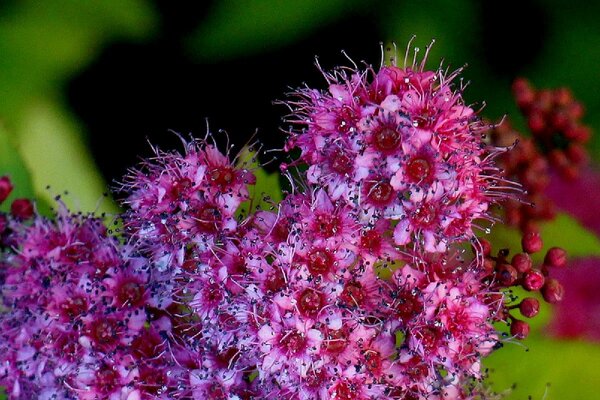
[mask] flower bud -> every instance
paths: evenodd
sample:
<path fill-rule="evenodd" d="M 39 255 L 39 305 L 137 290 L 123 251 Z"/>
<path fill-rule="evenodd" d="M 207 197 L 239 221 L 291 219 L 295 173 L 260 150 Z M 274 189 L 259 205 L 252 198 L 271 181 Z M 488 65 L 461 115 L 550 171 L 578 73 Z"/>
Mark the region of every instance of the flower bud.
<path fill-rule="evenodd" d="M 536 316 L 539 312 L 540 304 L 538 300 L 534 298 L 526 298 L 520 303 L 519 308 L 521 314 L 527 318 L 531 318 Z"/>
<path fill-rule="evenodd" d="M 33 205 L 29 199 L 21 198 L 22 199 L 17 199 L 12 202 L 11 207 L 11 214 L 18 218 L 24 219 L 28 219 L 32 217 L 34 212 Z"/>
<path fill-rule="evenodd" d="M 515 255 L 514 255 L 511 262 L 512 265 L 518 272 L 523 273 L 527 272 L 527 271 L 531 270 L 532 266 L 532 260 L 530 256 L 526 253 L 519 253 Z"/>
<path fill-rule="evenodd" d="M 518 273 L 516 269 L 512 265 L 508 264 L 501 264 L 497 269 L 497 276 L 499 281 L 506 287 L 511 286 L 515 283 L 518 277 Z"/>
<path fill-rule="evenodd" d="M 567 255 L 565 250 L 561 248 L 557 247 L 551 247 L 546 254 L 544 261 L 545 264 L 552 267 L 564 267 L 567 262 Z"/>
<path fill-rule="evenodd" d="M 8 196 L 9 196 L 13 189 L 13 187 L 12 183 L 8 177 L 3 175 L 0 179 L 0 203 L 4 202 Z"/>
<path fill-rule="evenodd" d="M 488 257 L 491 253 L 492 247 L 489 241 L 485 239 L 479 239 L 482 251 L 484 257 Z"/>
<path fill-rule="evenodd" d="M 564 288 L 561 283 L 557 280 L 552 278 L 548 278 L 546 282 L 541 291 L 545 301 L 549 303 L 554 304 L 560 302 L 564 297 Z"/>
<path fill-rule="evenodd" d="M 521 320 L 513 319 L 513 320 L 510 327 L 510 332 L 515 338 L 519 339 L 523 339 L 527 337 L 529 335 L 530 331 L 530 327 L 528 323 Z"/>
<path fill-rule="evenodd" d="M 529 291 L 535 291 L 539 290 L 544 286 L 545 278 L 541 271 L 532 269 L 526 273 L 523 278 L 523 282 L 522 284 L 523 288 Z"/>
<path fill-rule="evenodd" d="M 543 242 L 539 232 L 533 231 L 529 231 L 524 234 L 522 238 L 522 245 L 523 251 L 530 254 L 535 253 L 539 251 L 543 248 Z"/>

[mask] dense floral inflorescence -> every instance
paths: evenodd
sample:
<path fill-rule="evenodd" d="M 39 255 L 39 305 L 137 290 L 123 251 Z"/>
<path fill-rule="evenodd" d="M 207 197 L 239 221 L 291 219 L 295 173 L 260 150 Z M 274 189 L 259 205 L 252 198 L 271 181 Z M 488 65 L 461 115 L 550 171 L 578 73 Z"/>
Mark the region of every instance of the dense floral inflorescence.
<path fill-rule="evenodd" d="M 38 216 L 33 221 L 25 221 L 20 217 L 9 217 L 3 233 L 3 247 L 13 249 L 3 254 L 2 287 L 3 306 L 12 311 L 0 314 L 0 383 L 7 388 L 10 398 L 25 399 L 60 399 L 139 398 L 145 393 L 153 393 L 160 388 L 143 378 L 149 371 L 154 377 L 164 375 L 164 367 L 172 361 L 162 358 L 158 351 L 163 339 L 158 337 L 155 349 L 144 337 L 154 331 L 148 324 L 145 307 L 162 302 L 150 283 L 150 267 L 147 260 L 136 255 L 131 247 L 121 245 L 109 235 L 102 221 L 91 216 L 72 215 L 62 206 L 54 222 Z M 170 365 L 169 370 L 176 373 L 176 365 Z M 157 356 L 150 358 L 146 350 Z"/>
<path fill-rule="evenodd" d="M 289 133 L 288 149 L 301 148 L 299 163 L 309 164 L 306 179 L 279 204 L 242 214 L 241 205 L 249 200 L 254 173 L 204 141 L 185 142 L 185 153 L 160 153 L 129 173 L 120 188 L 125 195 L 120 236 L 111 234 L 99 218 L 70 213 L 62 206 L 54 222 L 39 216 L 24 204 L 12 207 L 12 215 L 2 215 L 2 256 L 0 271 L 3 306 L 11 311 L 0 313 L 0 385 L 7 387 L 10 398 L 72 399 L 288 399 L 292 400 L 463 399 L 484 397 L 482 359 L 505 341 L 527 336 L 528 326 L 514 311 L 529 319 L 537 314 L 539 302 L 532 297 L 519 302 L 503 293 L 513 285 L 540 292 L 549 303 L 561 300 L 563 287 L 547 273 L 550 267 L 563 267 L 566 254 L 557 247 L 548 251 L 544 264 L 535 268 L 529 255 L 543 249 L 541 238 L 534 231 L 523 236 L 523 251 L 509 261 L 507 249 L 494 256 L 488 242 L 475 236 L 477 227 L 494 220 L 489 207 L 518 186 L 501 178 L 493 158 L 504 149 L 487 146 L 483 136 L 485 127 L 452 84 L 458 74 L 424 71 L 422 66 L 402 69 L 393 65 L 376 70 L 342 70 L 325 75 L 330 85 L 327 93 L 304 87 L 290 103 L 297 129 Z M 0 195 L 4 201 L 13 187 L 9 179 L 1 178 Z M 495 321 L 509 324 L 510 334 L 496 331 Z"/>
<path fill-rule="evenodd" d="M 333 199 L 341 198 L 359 210 L 361 221 L 373 221 L 381 218 L 397 222 L 394 231 L 394 242 L 410 250 L 421 249 L 427 252 L 444 252 L 450 243 L 468 240 L 474 236 L 474 220 L 491 219 L 489 208 L 499 194 L 498 172 L 491 158 L 501 150 L 486 145 L 482 136 L 488 126 L 481 122 L 473 109 L 463 103 L 460 91 L 452 87 L 460 71 L 448 75 L 443 71 L 424 71 L 420 68 L 401 68 L 392 65 L 382 67 L 378 72 L 340 69 L 331 74 L 325 73 L 329 86 L 327 92 L 306 88 L 295 93 L 296 100 L 289 102 L 292 112 L 290 120 L 298 128 L 291 131 L 287 149 L 297 147 L 301 150 L 300 161 L 309 165 L 307 176 L 308 182 L 325 187 Z"/>

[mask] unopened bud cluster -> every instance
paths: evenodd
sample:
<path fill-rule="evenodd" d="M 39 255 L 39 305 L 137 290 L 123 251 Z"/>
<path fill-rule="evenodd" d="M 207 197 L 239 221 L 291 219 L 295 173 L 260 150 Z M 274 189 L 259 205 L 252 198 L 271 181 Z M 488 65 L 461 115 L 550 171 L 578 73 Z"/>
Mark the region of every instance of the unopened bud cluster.
<path fill-rule="evenodd" d="M 585 112 L 582 104 L 576 100 L 568 88 L 548 89 L 535 89 L 526 79 L 520 78 L 513 83 L 513 92 L 516 102 L 527 122 L 530 136 L 525 136 L 514 129 L 508 120 L 493 129 L 491 137 L 492 142 L 499 146 L 508 146 L 516 144 L 514 149 L 501 155 L 498 162 L 507 178 L 516 180 L 522 185 L 523 193 L 519 198 L 507 199 L 504 204 L 507 224 L 520 227 L 523 232 L 539 231 L 539 223 L 554 219 L 556 212 L 554 203 L 545 193 L 551 179 L 551 174 L 554 170 L 564 179 L 576 179 L 589 159 L 584 145 L 590 140 L 591 129 L 580 121 Z"/>

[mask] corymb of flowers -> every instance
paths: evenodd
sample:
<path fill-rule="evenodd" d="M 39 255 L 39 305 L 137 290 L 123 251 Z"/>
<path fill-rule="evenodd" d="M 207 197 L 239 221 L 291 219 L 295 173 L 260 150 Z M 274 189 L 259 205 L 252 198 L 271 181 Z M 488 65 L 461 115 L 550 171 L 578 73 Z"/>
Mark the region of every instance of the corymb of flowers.
<path fill-rule="evenodd" d="M 530 255 L 542 249 L 542 240 L 535 227 L 523 228 L 522 252 L 496 249 L 484 238 L 494 223 L 502 222 L 504 203 L 526 201 L 524 189 L 496 163 L 511 153 L 512 142 L 503 147 L 486 134 L 495 126 L 483 121 L 475 110 L 463 101 L 459 71 L 425 70 L 425 60 L 399 65 L 393 61 L 378 68 L 351 66 L 324 72 L 325 88 L 300 87 L 284 102 L 288 108 L 285 151 L 295 155 L 281 168 L 292 184 L 279 204 L 252 198 L 258 167 L 242 162 L 246 149 L 233 158 L 219 151 L 211 138 L 184 141 L 184 153 L 159 151 L 129 173 L 115 189 L 124 209 L 117 231 L 109 230 L 102 218 L 69 211 L 60 203 L 54 218 L 41 217 L 27 198 L 13 201 L 9 213 L 0 214 L 1 245 L 0 382 L 10 399 L 205 399 L 216 400 L 277 399 L 303 400 L 432 399 L 480 399 L 497 397 L 486 385 L 481 360 L 507 342 L 527 337 L 529 326 L 522 318 L 533 318 L 541 308 L 537 296 L 518 299 L 508 288 L 520 286 L 530 292 L 540 291 L 546 302 L 560 302 L 564 289 L 549 273 L 566 262 L 561 248 L 550 248 L 542 266 L 535 266 Z M 0 179 L 0 198 L 4 202 L 13 187 L 9 177 Z"/>

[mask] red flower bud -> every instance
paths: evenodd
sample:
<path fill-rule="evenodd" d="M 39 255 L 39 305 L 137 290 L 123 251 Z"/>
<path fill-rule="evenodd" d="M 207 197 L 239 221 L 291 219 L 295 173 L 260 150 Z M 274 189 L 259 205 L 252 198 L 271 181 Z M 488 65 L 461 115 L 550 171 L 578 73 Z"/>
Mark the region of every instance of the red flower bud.
<path fill-rule="evenodd" d="M 508 264 L 501 264 L 497 269 L 497 275 L 498 279 L 502 285 L 507 287 L 513 285 L 516 281 L 518 277 L 518 272 L 512 265 Z"/>
<path fill-rule="evenodd" d="M 528 323 L 520 320 L 514 319 L 513 320 L 511 324 L 510 331 L 511 335 L 512 335 L 518 339 L 523 339 L 527 337 L 529 335 L 530 331 L 530 327 Z"/>
<path fill-rule="evenodd" d="M 8 196 L 9 196 L 13 189 L 13 187 L 12 183 L 9 178 L 10 177 L 4 176 L 3 175 L 0 179 L 0 203 L 4 202 Z"/>
<path fill-rule="evenodd" d="M 546 282 L 541 291 L 544 298 L 547 302 L 552 304 L 560 302 L 564 297 L 564 288 L 557 279 L 549 278 Z"/>
<path fill-rule="evenodd" d="M 543 287 L 545 282 L 545 278 L 541 271 L 537 270 L 531 270 L 526 272 L 523 278 L 523 285 L 522 283 L 523 288 L 529 291 L 535 291 L 539 290 Z"/>
<path fill-rule="evenodd" d="M 529 231 L 524 234 L 522 238 L 522 245 L 523 251 L 530 254 L 535 253 L 539 251 L 543 248 L 543 242 L 539 232 L 533 231 Z"/>
<path fill-rule="evenodd" d="M 522 315 L 528 318 L 531 318 L 535 316 L 539 313 L 540 305 L 539 301 L 534 298 L 526 298 L 519 304 L 519 309 Z"/>
<path fill-rule="evenodd" d="M 11 207 L 11 214 L 18 218 L 24 219 L 28 219 L 32 217 L 34 212 L 33 205 L 29 199 L 21 198 L 22 199 L 17 199 L 12 202 Z"/>
<path fill-rule="evenodd" d="M 567 262 L 567 255 L 565 250 L 561 248 L 557 247 L 552 247 L 554 248 L 549 249 L 545 256 L 544 263 L 549 266 L 556 267 L 564 267 Z"/>
<path fill-rule="evenodd" d="M 482 251 L 484 257 L 488 257 L 491 253 L 492 247 L 489 241 L 485 239 L 479 239 Z"/>
<path fill-rule="evenodd" d="M 532 268 L 532 260 L 530 256 L 526 253 L 519 253 L 515 255 L 514 255 L 511 262 L 512 266 L 520 273 L 524 273 L 528 271 Z"/>

